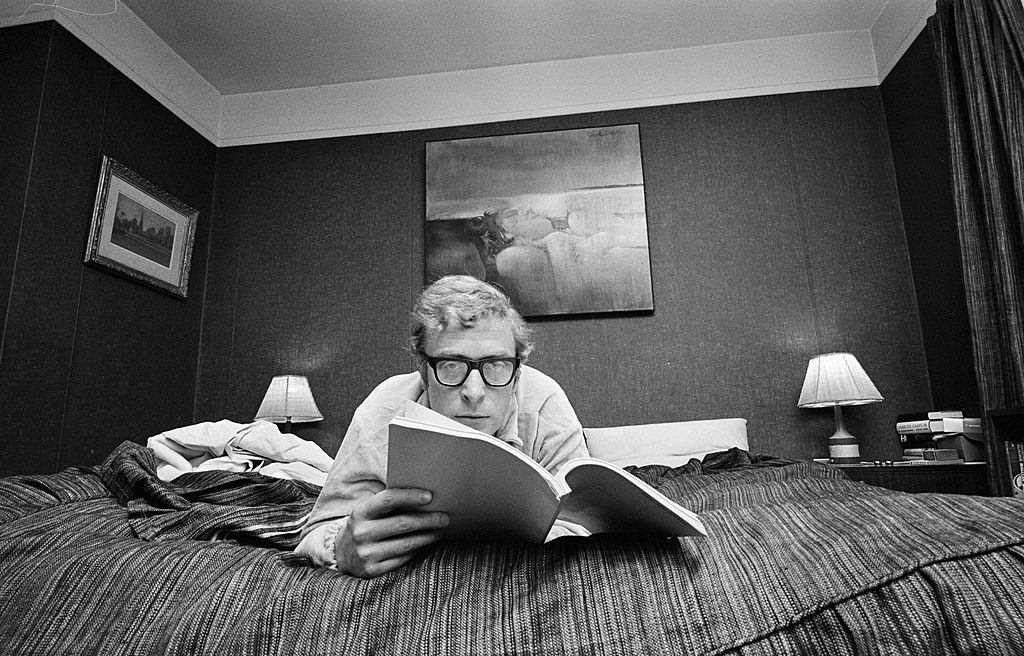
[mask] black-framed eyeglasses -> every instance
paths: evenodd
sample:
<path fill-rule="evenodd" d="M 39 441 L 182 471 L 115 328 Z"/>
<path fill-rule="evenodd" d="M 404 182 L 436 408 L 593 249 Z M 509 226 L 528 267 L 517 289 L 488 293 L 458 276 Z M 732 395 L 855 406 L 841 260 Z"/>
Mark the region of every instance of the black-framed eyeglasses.
<path fill-rule="evenodd" d="M 520 364 L 520 359 L 513 357 L 499 357 L 476 360 L 454 357 L 435 357 L 425 356 L 426 359 L 434 373 L 435 378 L 441 385 L 453 387 L 462 385 L 474 369 L 479 371 L 484 383 L 493 387 L 503 387 L 511 383 Z"/>

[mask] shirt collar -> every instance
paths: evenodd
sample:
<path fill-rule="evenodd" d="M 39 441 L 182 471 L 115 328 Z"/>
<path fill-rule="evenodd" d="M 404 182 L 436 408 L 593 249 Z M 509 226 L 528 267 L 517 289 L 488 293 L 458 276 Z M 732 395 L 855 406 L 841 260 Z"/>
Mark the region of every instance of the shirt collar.
<path fill-rule="evenodd" d="M 517 448 L 521 448 L 524 444 L 518 433 L 518 428 L 519 424 L 518 417 L 518 394 L 513 394 L 510 402 L 509 409 L 506 419 L 497 433 L 495 437 Z M 416 401 L 419 405 L 430 408 L 426 390 L 422 390 Z"/>
<path fill-rule="evenodd" d="M 518 419 L 518 394 L 512 394 L 507 418 L 504 424 L 499 430 L 497 436 L 499 439 L 520 449 L 524 444 L 518 433 L 519 422 Z"/>

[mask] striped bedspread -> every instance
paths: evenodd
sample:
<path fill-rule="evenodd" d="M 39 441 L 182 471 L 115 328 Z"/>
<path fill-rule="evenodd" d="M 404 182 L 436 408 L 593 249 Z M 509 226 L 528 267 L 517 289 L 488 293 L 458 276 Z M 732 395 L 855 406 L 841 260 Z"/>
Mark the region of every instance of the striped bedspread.
<path fill-rule="evenodd" d="M 126 442 L 99 468 L 70 469 L 55 475 L 0 478 L 0 654 L 13 654 L 685 654 L 1019 654 L 1024 644 L 1024 502 L 1008 499 L 889 492 L 847 480 L 839 471 L 811 463 L 777 461 L 732 450 L 674 470 L 652 465 L 633 472 L 702 516 L 710 536 L 678 540 L 611 536 L 564 538 L 542 547 L 510 542 L 437 546 L 401 570 L 369 582 L 310 566 L 290 552 L 317 488 L 255 474 L 201 473 L 162 483 L 153 473 L 152 451 Z"/>

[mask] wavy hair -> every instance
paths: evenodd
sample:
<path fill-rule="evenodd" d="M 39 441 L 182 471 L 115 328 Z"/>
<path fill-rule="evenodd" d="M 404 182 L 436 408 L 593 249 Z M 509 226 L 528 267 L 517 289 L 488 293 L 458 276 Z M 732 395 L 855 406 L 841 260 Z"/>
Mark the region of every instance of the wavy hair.
<path fill-rule="evenodd" d="M 422 362 L 425 358 L 424 345 L 426 334 L 431 331 L 442 330 L 455 325 L 465 328 L 471 327 L 484 320 L 495 318 L 507 321 L 512 331 L 517 355 L 524 363 L 534 347 L 534 332 L 512 305 L 508 296 L 495 286 L 466 275 L 452 275 L 440 278 L 425 288 L 417 300 L 412 311 L 410 346 Z"/>

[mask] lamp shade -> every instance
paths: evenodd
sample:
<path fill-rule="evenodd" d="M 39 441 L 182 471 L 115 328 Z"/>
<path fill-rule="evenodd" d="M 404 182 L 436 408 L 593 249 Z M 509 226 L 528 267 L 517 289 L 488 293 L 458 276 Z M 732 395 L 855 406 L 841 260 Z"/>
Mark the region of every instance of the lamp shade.
<path fill-rule="evenodd" d="M 830 353 L 816 356 L 810 360 L 798 403 L 799 408 L 813 408 L 867 404 L 882 401 L 883 398 L 855 357 L 849 353 Z"/>
<path fill-rule="evenodd" d="M 314 400 L 308 381 L 305 376 L 287 375 L 280 375 L 273 378 L 254 419 L 263 419 L 274 423 L 289 422 L 306 422 L 321 421 L 323 417 Z"/>

